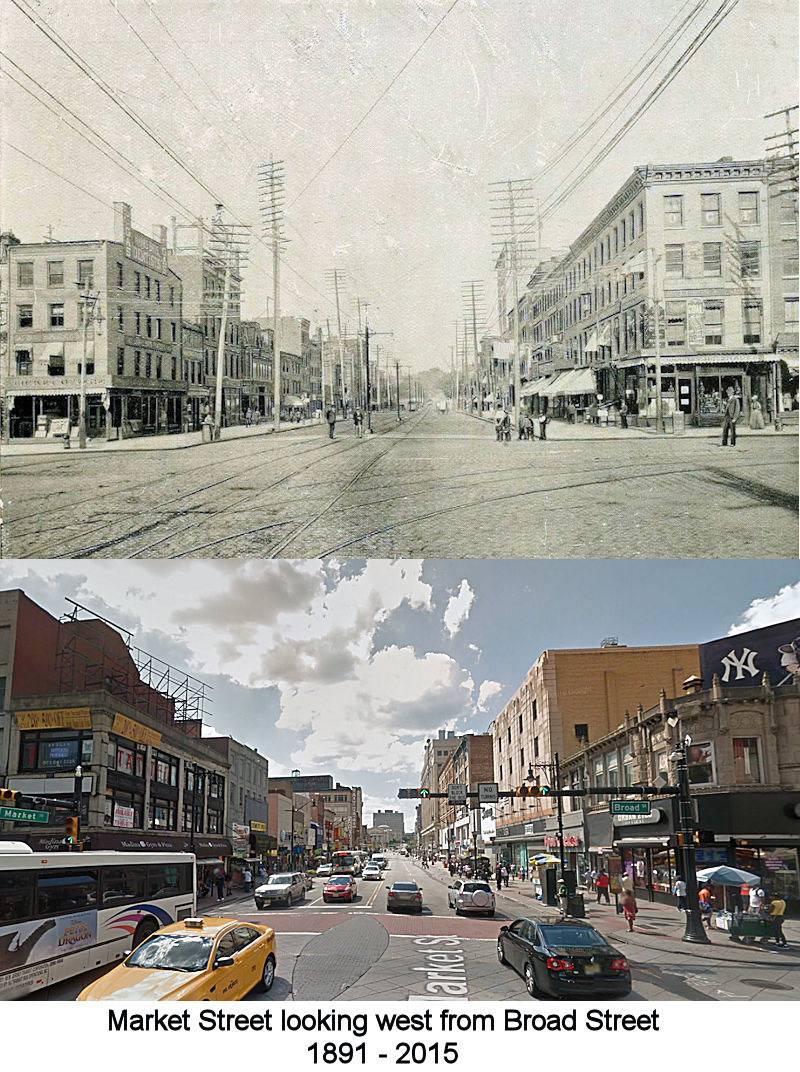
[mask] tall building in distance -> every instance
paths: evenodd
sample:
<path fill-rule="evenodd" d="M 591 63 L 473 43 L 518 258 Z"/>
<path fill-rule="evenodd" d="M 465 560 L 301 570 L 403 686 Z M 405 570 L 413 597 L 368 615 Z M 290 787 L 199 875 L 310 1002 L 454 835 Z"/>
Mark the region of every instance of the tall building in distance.
<path fill-rule="evenodd" d="M 387 827 L 401 839 L 403 838 L 405 832 L 404 827 L 404 816 L 402 812 L 391 810 L 378 811 L 373 813 L 372 822 L 372 827 L 377 828 L 383 826 Z"/>

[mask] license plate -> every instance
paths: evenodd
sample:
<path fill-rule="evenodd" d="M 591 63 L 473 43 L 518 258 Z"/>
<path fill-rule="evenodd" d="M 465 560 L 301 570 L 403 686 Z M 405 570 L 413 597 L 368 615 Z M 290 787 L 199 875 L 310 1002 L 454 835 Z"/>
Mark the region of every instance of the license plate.
<path fill-rule="evenodd" d="M 601 973 L 601 965 L 596 963 L 589 963 L 584 966 L 584 975 L 595 975 Z"/>

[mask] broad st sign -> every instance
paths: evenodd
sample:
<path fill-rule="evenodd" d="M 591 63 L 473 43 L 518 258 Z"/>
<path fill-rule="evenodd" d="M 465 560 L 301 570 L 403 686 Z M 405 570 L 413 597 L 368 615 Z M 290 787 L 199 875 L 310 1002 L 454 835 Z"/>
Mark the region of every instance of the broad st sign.
<path fill-rule="evenodd" d="M 786 685 L 800 682 L 800 618 L 729 636 L 699 646 L 701 676 L 705 687 L 710 689 L 714 675 L 718 675 L 722 684 L 727 687 L 743 686 L 748 687 L 760 685 L 763 675 L 767 673 L 772 686 Z"/>

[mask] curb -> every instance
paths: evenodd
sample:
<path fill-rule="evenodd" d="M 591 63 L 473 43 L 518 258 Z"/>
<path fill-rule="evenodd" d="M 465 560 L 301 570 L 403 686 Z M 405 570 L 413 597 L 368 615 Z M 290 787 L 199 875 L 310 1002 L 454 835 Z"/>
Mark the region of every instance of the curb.
<path fill-rule="evenodd" d="M 628 441 L 635 439 L 653 438 L 662 441 L 684 440 L 715 441 L 721 439 L 721 433 L 716 431 L 700 434 L 693 433 L 687 434 L 659 433 L 655 429 L 632 427 L 626 431 L 636 434 L 619 434 L 623 431 L 614 427 L 613 431 L 593 437 L 580 438 L 565 440 L 557 439 L 553 441 L 560 443 L 569 442 Z M 798 432 L 796 428 L 784 427 L 779 433 L 769 429 L 768 439 L 789 437 L 797 438 Z M 493 422 L 492 418 L 481 416 L 471 412 L 464 415 L 491 426 Z M 747 431 L 737 433 L 737 440 L 745 441 L 751 439 L 761 439 Z"/>
<path fill-rule="evenodd" d="M 716 955 L 711 951 L 714 947 L 708 947 L 690 943 L 684 946 L 680 939 L 668 935 L 667 942 L 676 944 L 668 944 L 660 945 L 644 941 L 631 941 L 629 933 L 623 931 L 613 936 L 614 943 L 661 952 L 667 951 L 678 955 L 695 957 L 701 959 L 756 968 L 770 967 L 793 968 L 800 969 L 800 959 L 789 959 L 778 955 L 768 959 L 752 959 L 744 957 L 724 955 L 726 953 L 734 953 L 735 950 L 719 949 Z"/>

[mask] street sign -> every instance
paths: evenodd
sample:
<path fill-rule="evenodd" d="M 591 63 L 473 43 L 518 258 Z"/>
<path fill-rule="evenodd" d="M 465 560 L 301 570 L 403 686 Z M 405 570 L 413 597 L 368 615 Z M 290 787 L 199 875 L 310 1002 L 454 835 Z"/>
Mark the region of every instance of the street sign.
<path fill-rule="evenodd" d="M 467 801 L 467 786 L 459 784 L 448 784 L 448 803 L 451 805 L 465 805 Z"/>
<path fill-rule="evenodd" d="M 478 783 L 477 787 L 479 803 L 499 803 L 498 784 L 492 782 L 490 783 Z"/>
<path fill-rule="evenodd" d="M 48 823 L 50 820 L 49 812 L 45 811 L 31 810 L 4 806 L 0 806 L 0 820 L 12 821 L 28 823 Z"/>
<path fill-rule="evenodd" d="M 645 800 L 610 800 L 610 810 L 612 815 L 646 815 L 650 813 L 651 809 L 651 805 L 649 801 Z"/>

